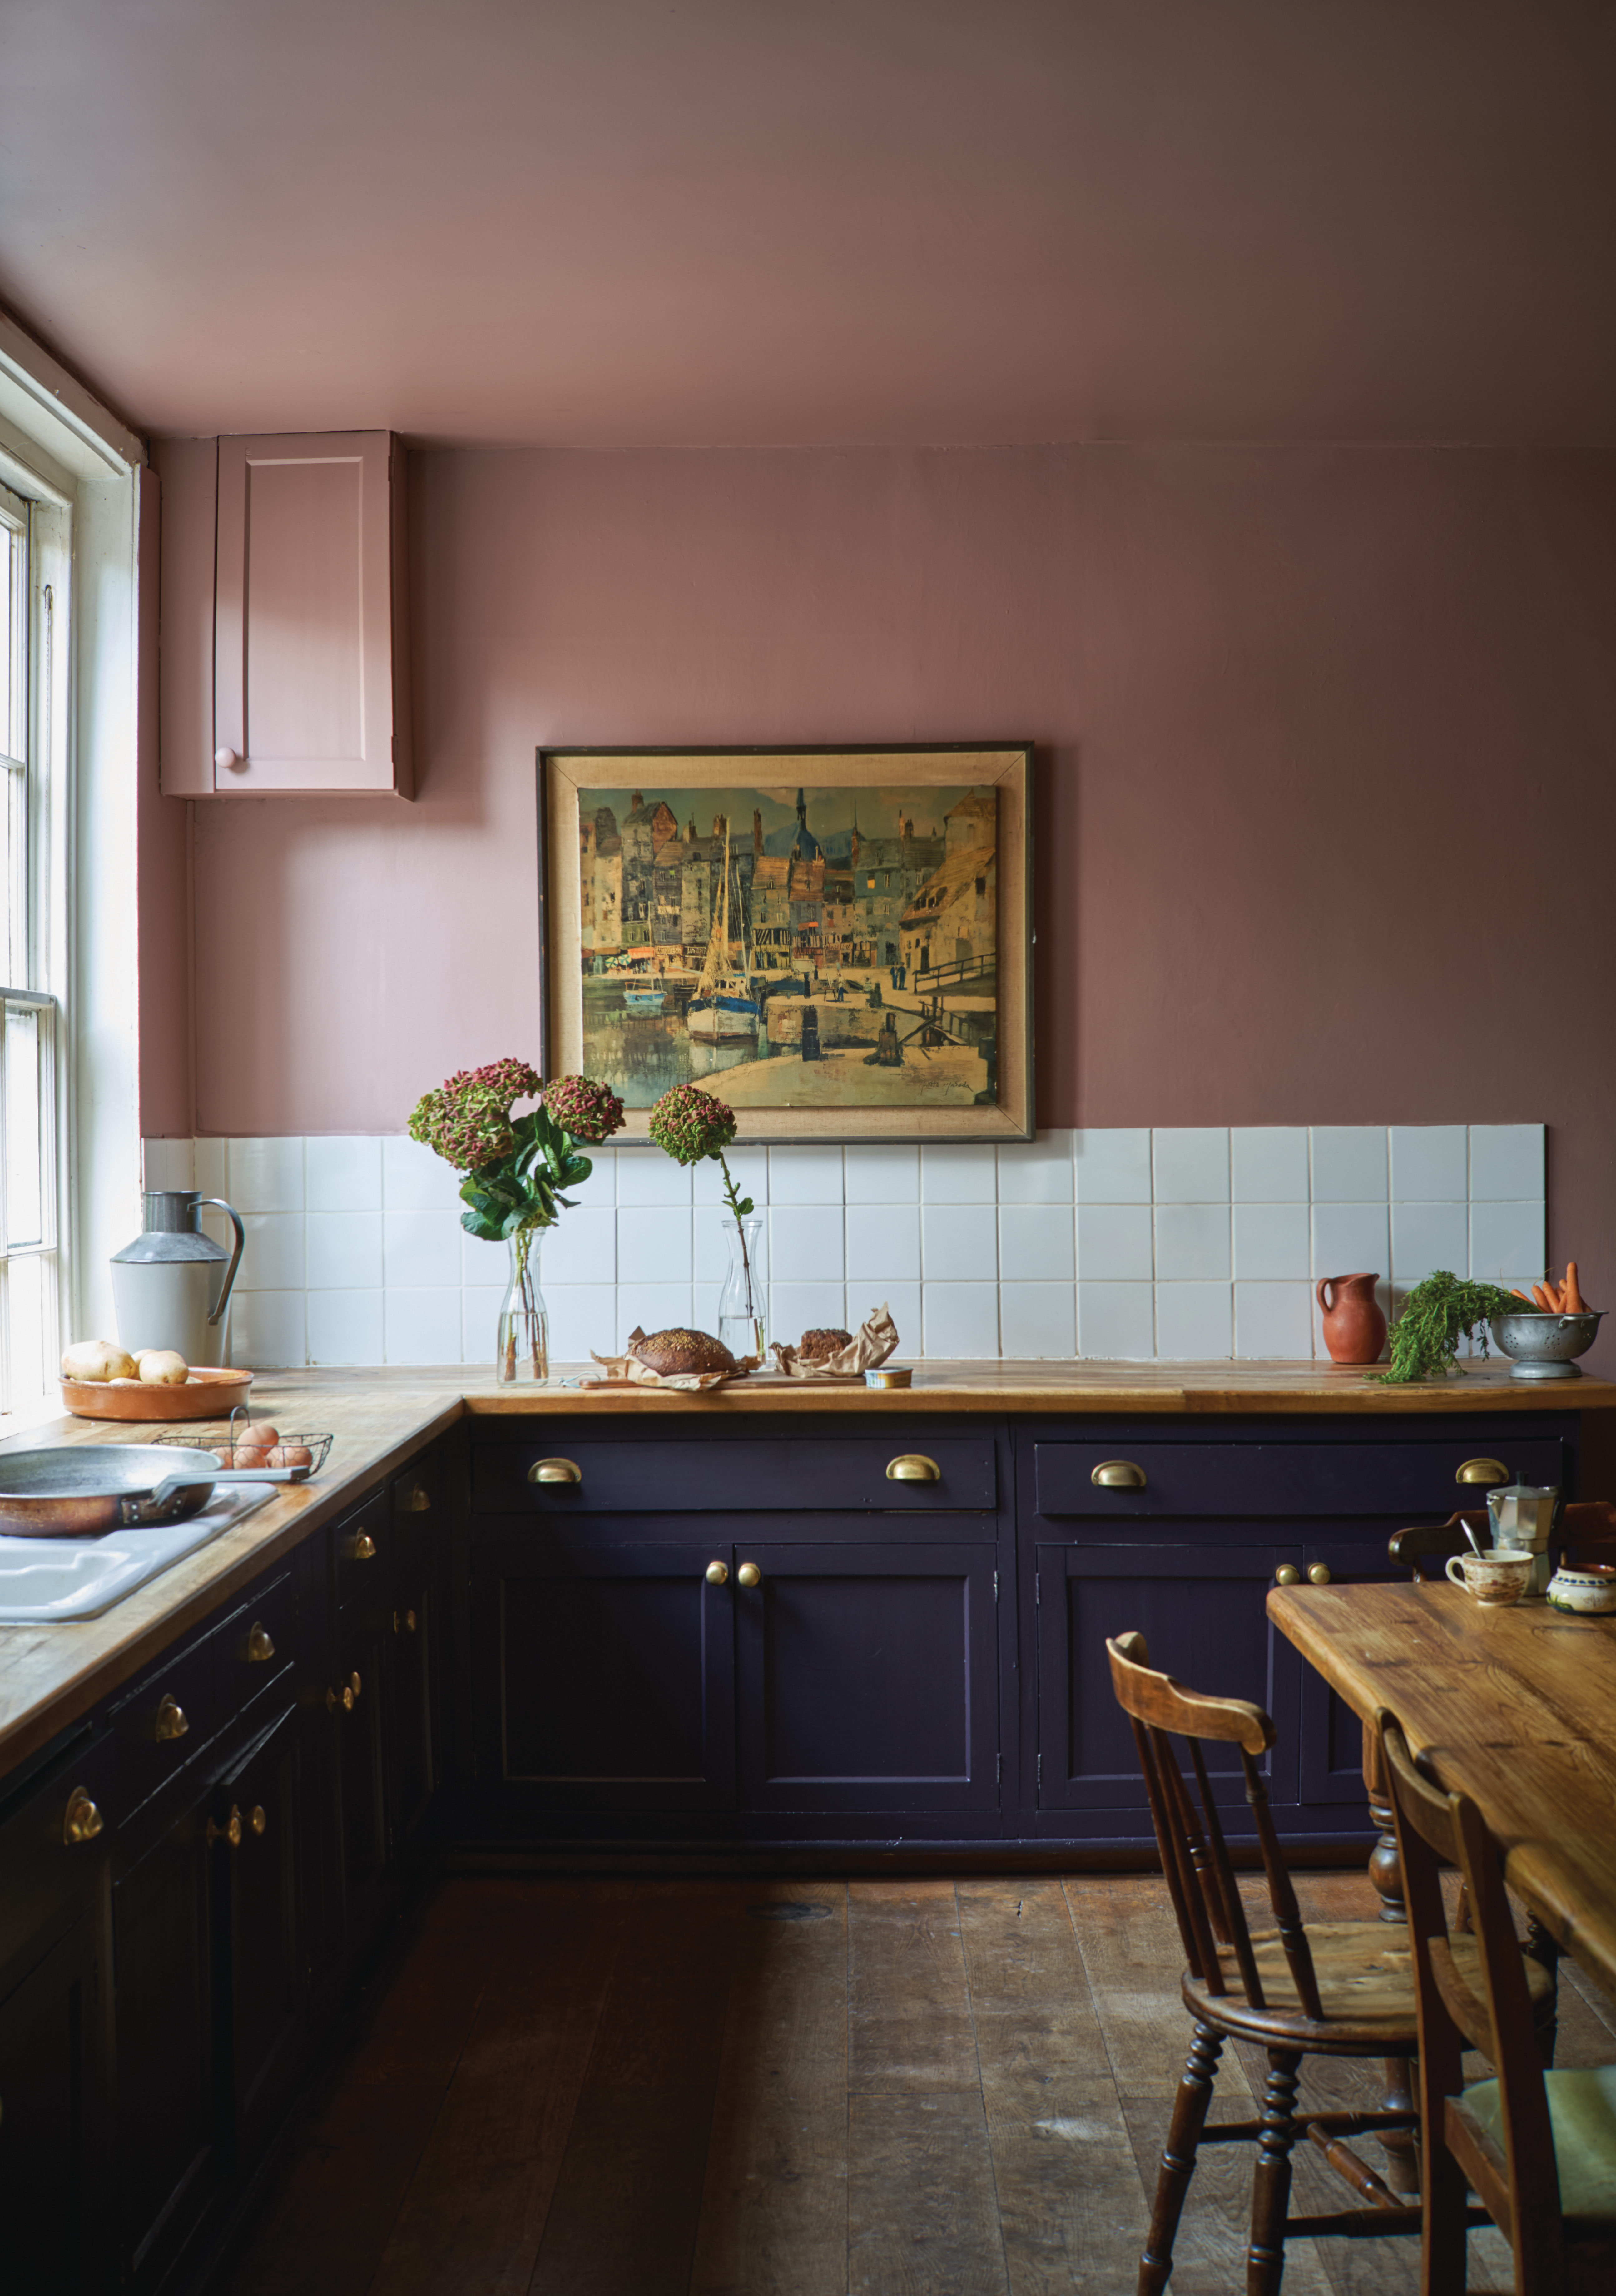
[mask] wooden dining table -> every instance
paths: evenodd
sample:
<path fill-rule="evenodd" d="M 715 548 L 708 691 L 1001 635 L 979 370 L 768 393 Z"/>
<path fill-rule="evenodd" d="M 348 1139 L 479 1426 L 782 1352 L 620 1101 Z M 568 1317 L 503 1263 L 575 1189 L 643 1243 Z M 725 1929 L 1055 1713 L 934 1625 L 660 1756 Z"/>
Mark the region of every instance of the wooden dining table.
<path fill-rule="evenodd" d="M 1267 1599 L 1272 1621 L 1366 1723 L 1384 1706 L 1397 1717 L 1411 1745 L 1442 1785 L 1472 1798 L 1505 1852 L 1506 1880 L 1537 1923 L 1616 1997 L 1616 1618 L 1564 1615 L 1540 1600 L 1489 1608 L 1453 1585 L 1358 1585 L 1276 1587 Z M 1387 1839 L 1371 1859 L 1371 1872 L 1394 1918 L 1399 1892 L 1393 1845 Z M 1366 1780 L 1374 1820 L 1389 1829 L 1391 1816 L 1366 1726 Z"/>

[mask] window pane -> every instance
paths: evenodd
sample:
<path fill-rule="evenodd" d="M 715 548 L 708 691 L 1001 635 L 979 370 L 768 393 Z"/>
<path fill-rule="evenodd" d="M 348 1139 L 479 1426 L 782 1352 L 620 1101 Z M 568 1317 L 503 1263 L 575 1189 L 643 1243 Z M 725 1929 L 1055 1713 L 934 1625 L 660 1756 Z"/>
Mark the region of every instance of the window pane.
<path fill-rule="evenodd" d="M 45 1391 L 47 1369 L 54 1365 L 52 1297 L 53 1256 L 26 1255 L 5 1262 L 4 1272 L 8 1371 L 8 1398 L 13 1407 Z"/>
<path fill-rule="evenodd" d="M 34 1010 L 11 1007 L 6 1009 L 4 1028 L 5 1202 L 5 1241 L 7 1249 L 44 1242 L 44 1187 L 39 1013 Z"/>

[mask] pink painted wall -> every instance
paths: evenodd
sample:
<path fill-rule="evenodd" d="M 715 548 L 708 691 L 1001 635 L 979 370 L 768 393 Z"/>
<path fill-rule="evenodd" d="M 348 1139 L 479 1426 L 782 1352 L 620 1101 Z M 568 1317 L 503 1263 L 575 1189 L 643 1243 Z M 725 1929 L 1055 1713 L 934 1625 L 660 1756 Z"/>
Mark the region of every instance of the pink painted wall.
<path fill-rule="evenodd" d="M 195 808 L 196 1128 L 231 1134 L 398 1129 L 417 1094 L 456 1066 L 537 1046 L 538 1014 L 533 754 L 537 744 L 1032 738 L 1038 742 L 1038 1109 L 1046 1125 L 1540 1120 L 1550 1124 L 1551 1245 L 1616 1294 L 1614 937 L 1604 921 L 1616 816 L 1616 455 L 1435 449 L 1106 447 L 1008 450 L 426 453 L 412 467 L 418 802 L 210 802 Z"/>

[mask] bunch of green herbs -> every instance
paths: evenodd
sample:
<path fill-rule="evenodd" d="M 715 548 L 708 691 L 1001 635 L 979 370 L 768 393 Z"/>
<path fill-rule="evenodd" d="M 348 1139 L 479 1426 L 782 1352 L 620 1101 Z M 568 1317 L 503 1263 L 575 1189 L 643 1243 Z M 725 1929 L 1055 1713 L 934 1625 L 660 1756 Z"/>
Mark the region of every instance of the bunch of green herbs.
<path fill-rule="evenodd" d="M 1481 1355 L 1489 1354 L 1487 1324 L 1492 1316 L 1522 1311 L 1522 1302 L 1515 1293 L 1496 1285 L 1460 1278 L 1449 1272 L 1439 1269 L 1414 1286 L 1405 1299 L 1401 1314 L 1390 1333 L 1390 1368 L 1370 1376 L 1380 1383 L 1407 1383 L 1448 1376 L 1456 1366 L 1460 1339 L 1478 1337 Z"/>

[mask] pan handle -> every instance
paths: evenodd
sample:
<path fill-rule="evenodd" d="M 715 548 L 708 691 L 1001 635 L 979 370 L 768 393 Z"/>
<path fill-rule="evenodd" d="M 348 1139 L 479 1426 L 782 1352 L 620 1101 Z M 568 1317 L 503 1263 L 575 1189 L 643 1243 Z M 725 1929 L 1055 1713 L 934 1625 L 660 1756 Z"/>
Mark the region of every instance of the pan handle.
<path fill-rule="evenodd" d="M 225 1210 L 231 1222 L 234 1234 L 234 1250 L 226 1272 L 217 1303 L 207 1320 L 209 1328 L 219 1325 L 226 1313 L 244 1247 L 244 1227 L 241 1218 L 234 1207 L 223 1199 L 205 1197 L 198 1199 L 198 1211 L 206 1203 Z"/>
<path fill-rule="evenodd" d="M 168 1475 L 145 1496 L 144 1505 L 160 1508 L 181 1491 L 199 1485 L 210 1488 L 217 1484 L 263 1484 L 282 1485 L 308 1479 L 308 1468 L 280 1469 L 186 1471 Z"/>

